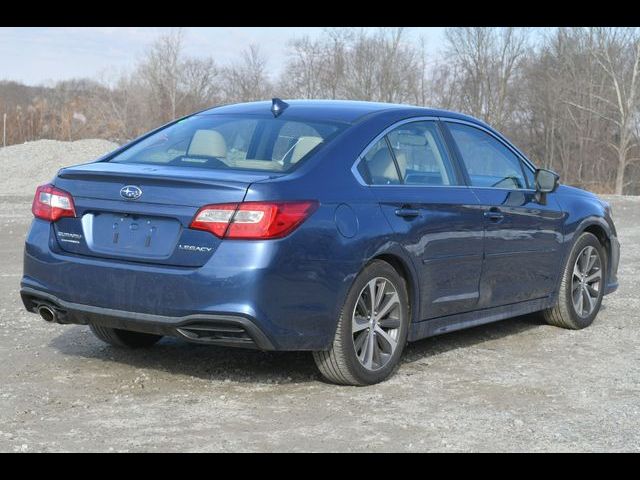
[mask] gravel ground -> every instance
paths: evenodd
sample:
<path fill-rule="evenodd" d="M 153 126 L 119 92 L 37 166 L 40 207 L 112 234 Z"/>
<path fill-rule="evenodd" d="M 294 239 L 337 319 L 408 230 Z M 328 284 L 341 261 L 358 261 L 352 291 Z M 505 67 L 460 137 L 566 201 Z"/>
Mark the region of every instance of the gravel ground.
<path fill-rule="evenodd" d="M 0 262 L 0 451 L 470 451 L 640 451 L 640 261 L 640 198 L 610 196 L 622 244 L 619 291 L 605 298 L 603 309 L 593 325 L 584 331 L 567 331 L 543 324 L 536 316 L 520 317 L 409 344 L 398 373 L 387 382 L 371 387 L 339 387 L 322 382 L 308 353 L 268 353 L 192 345 L 171 338 L 146 351 L 123 351 L 102 344 L 83 326 L 50 325 L 23 310 L 18 294 L 21 271 L 22 243 L 30 221 L 31 188 L 28 195 L 0 196 Z"/>
<path fill-rule="evenodd" d="M 0 167 L 2 171 L 0 178 L 0 192 L 6 195 L 32 196 L 36 186 L 49 181 L 54 177 L 58 169 L 63 167 L 93 160 L 118 147 L 115 143 L 100 139 L 86 139 L 72 142 L 65 142 L 53 140 L 41 140 L 0 148 Z"/>

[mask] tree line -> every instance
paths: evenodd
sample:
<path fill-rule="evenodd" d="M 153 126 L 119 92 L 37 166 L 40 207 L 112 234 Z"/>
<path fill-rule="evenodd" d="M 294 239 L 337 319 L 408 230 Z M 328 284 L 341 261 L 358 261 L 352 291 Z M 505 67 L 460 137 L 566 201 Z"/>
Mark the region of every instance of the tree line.
<path fill-rule="evenodd" d="M 351 99 L 413 104 L 460 111 L 482 119 L 512 139 L 536 164 L 558 171 L 564 182 L 603 193 L 640 194 L 640 30 L 626 27 L 557 28 L 544 31 L 528 28 L 455 27 L 446 29 L 443 48 L 439 55 L 428 55 L 423 40 L 416 40 L 403 28 L 382 28 L 374 31 L 348 28 L 327 29 L 318 38 L 298 37 L 287 43 L 287 59 L 277 76 L 269 71 L 267 59 L 258 46 L 250 45 L 235 61 L 222 65 L 213 58 L 192 57 L 184 53 L 184 31 L 175 29 L 156 39 L 131 70 L 98 79 L 76 79 L 57 83 L 54 87 L 29 87 L 13 82 L 0 82 L 0 115 L 7 113 L 7 145 L 44 138 L 71 140 L 83 138 L 106 138 L 121 143 L 154 127 L 197 110 L 221 104 L 278 97 Z"/>

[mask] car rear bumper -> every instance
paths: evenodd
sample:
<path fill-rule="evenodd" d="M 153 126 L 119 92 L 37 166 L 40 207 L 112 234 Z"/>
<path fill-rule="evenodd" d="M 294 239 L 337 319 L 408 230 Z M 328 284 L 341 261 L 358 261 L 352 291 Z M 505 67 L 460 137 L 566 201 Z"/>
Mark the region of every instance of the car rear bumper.
<path fill-rule="evenodd" d="M 27 309 L 34 310 L 32 298 L 48 301 L 69 312 L 65 322 L 82 324 L 93 323 L 120 328 L 181 337 L 191 341 L 278 350 L 324 350 L 331 344 L 341 307 L 352 279 L 360 266 L 356 263 L 321 260 L 305 256 L 307 249 L 287 238 L 279 241 L 255 242 L 247 245 L 242 242 L 222 242 L 213 258 L 203 266 L 194 268 L 165 266 L 120 261 L 59 252 L 49 223 L 36 219 L 27 237 L 24 255 L 24 274 L 20 284 Z M 228 338 L 233 333 L 228 329 L 216 338 L 211 329 L 232 326 L 238 337 L 249 336 L 241 341 Z M 183 327 L 203 323 L 201 334 Z"/>
<path fill-rule="evenodd" d="M 45 305 L 56 311 L 56 322 L 66 324 L 94 324 L 108 327 L 154 334 L 180 337 L 188 341 L 196 343 L 274 350 L 274 345 L 268 337 L 256 324 L 254 319 L 238 315 L 195 314 L 181 317 L 174 317 L 126 311 L 85 305 L 64 301 L 51 294 L 27 287 L 22 287 L 20 292 L 25 308 L 35 313 L 40 306 Z"/>

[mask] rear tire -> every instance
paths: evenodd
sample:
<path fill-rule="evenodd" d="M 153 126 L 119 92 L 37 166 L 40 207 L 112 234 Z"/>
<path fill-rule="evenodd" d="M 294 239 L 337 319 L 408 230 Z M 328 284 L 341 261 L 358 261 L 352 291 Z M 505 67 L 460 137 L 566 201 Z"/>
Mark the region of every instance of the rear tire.
<path fill-rule="evenodd" d="M 150 347 L 159 341 L 163 336 L 106 327 L 92 324 L 90 328 L 96 337 L 104 342 L 117 347 L 126 348 L 141 348 Z"/>
<path fill-rule="evenodd" d="M 547 323 L 561 328 L 578 330 L 591 325 L 598 313 L 601 305 L 606 280 L 607 260 L 604 248 L 596 236 L 585 231 L 578 239 L 574 245 L 565 266 L 559 290 L 557 305 L 542 312 Z"/>
<path fill-rule="evenodd" d="M 379 383 L 393 374 L 398 364 L 407 340 L 409 320 L 409 300 L 405 281 L 391 265 L 381 260 L 375 260 L 365 267 L 355 280 L 348 294 L 339 319 L 334 339 L 329 351 L 312 352 L 317 366 L 324 377 L 331 382 L 338 384 L 359 386 Z"/>

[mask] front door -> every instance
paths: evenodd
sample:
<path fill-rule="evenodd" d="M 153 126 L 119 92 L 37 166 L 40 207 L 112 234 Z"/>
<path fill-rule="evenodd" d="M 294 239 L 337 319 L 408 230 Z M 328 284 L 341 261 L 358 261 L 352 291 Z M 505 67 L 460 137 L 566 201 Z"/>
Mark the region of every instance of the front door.
<path fill-rule="evenodd" d="M 481 280 L 479 308 L 500 306 L 545 297 L 552 293 L 556 284 L 557 265 L 561 260 L 561 245 L 563 237 L 563 213 L 553 193 L 547 196 L 546 205 L 541 204 L 536 198 L 532 183 L 533 173 L 514 151 L 488 132 L 466 124 L 456 123 L 446 123 L 454 140 L 469 182 L 482 208 L 485 226 L 484 259 Z"/>
<path fill-rule="evenodd" d="M 460 185 L 459 176 L 450 160 L 438 126 L 434 121 L 415 121 L 399 125 L 373 145 L 363 157 L 368 182 L 395 234 L 397 240 L 410 255 L 420 276 L 421 320 L 473 310 L 478 304 L 483 248 L 483 217 L 477 198 L 468 187 Z"/>

